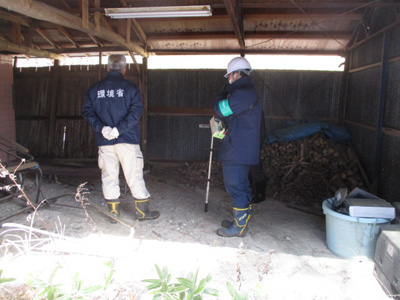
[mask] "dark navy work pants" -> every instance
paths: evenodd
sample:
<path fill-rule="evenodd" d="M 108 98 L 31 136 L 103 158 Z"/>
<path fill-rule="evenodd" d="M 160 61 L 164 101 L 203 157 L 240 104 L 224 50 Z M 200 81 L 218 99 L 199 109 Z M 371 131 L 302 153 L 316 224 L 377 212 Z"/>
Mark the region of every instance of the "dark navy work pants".
<path fill-rule="evenodd" d="M 249 171 L 249 165 L 237 164 L 223 163 L 223 176 L 225 188 L 228 193 L 232 196 L 233 202 L 233 206 L 236 208 L 247 208 L 251 200 L 251 188 L 248 177 Z"/>

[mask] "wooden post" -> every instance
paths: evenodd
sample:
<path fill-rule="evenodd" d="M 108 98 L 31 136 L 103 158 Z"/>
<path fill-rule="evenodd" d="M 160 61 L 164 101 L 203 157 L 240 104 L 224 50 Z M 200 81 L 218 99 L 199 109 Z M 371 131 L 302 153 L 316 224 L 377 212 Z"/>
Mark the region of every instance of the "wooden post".
<path fill-rule="evenodd" d="M 143 58 L 142 65 L 141 76 L 139 77 L 140 79 L 140 88 L 142 97 L 143 105 L 142 121 L 141 136 L 141 142 L 142 146 L 141 147 L 143 154 L 144 158 L 146 158 L 147 152 L 147 133 L 148 111 L 148 77 L 147 62 L 147 58 Z"/>
<path fill-rule="evenodd" d="M 349 59 L 350 55 L 348 52 L 345 57 L 344 70 L 344 71 L 341 78 L 341 83 L 339 100 L 338 107 L 338 119 L 337 121 L 339 125 L 344 125 L 345 109 L 347 94 L 347 86 L 349 75 Z"/>
<path fill-rule="evenodd" d="M 52 70 L 50 81 L 51 81 L 51 96 L 49 104 L 50 107 L 49 112 L 49 127 L 48 131 L 47 150 L 47 158 L 51 158 L 55 156 L 55 151 L 54 151 L 56 143 L 55 144 L 56 132 L 57 110 L 57 100 L 58 88 L 59 66 L 59 60 L 54 60 L 54 66 Z"/>
<path fill-rule="evenodd" d="M 99 59 L 98 72 L 98 76 L 97 80 L 99 81 L 101 80 L 102 70 L 102 52 L 99 52 Z"/>
<path fill-rule="evenodd" d="M 376 138 L 375 151 L 375 157 L 373 169 L 373 177 L 371 187 L 371 192 L 377 195 L 379 191 L 379 181 L 381 172 L 382 150 L 382 139 L 383 135 L 382 131 L 386 99 L 386 88 L 388 68 L 389 48 L 389 33 L 385 32 L 384 31 L 383 36 L 382 54 L 381 59 L 382 59 L 380 79 L 380 89 L 379 100 L 377 110 Z"/>

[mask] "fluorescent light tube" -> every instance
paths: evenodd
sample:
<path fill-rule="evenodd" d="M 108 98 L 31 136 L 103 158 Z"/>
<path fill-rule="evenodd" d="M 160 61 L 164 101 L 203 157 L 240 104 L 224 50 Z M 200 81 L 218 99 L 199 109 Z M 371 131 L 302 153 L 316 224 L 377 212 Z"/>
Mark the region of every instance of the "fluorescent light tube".
<path fill-rule="evenodd" d="M 106 16 L 117 19 L 128 18 L 157 18 L 180 17 L 204 17 L 212 15 L 212 10 L 210 5 L 197 5 L 193 6 L 175 6 L 153 7 L 136 7 L 114 8 L 105 8 L 105 12 Z"/>

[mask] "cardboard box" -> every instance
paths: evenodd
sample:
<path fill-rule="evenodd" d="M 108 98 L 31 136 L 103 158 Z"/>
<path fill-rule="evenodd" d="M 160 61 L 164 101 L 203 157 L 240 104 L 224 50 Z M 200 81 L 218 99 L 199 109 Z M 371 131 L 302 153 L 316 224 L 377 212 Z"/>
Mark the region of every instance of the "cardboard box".
<path fill-rule="evenodd" d="M 374 260 L 375 262 L 375 268 L 374 273 L 384 290 L 390 295 L 399 294 L 400 290 L 400 225 L 385 225 L 380 228 L 381 232 L 378 238 L 376 248 Z"/>

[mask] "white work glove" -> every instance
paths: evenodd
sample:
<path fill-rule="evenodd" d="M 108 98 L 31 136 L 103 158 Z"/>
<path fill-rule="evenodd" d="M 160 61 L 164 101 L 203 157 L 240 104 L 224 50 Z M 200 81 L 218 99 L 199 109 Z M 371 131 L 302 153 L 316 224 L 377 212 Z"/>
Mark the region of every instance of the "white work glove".
<path fill-rule="evenodd" d="M 115 127 L 114 127 L 109 134 L 110 137 L 114 138 L 118 138 L 119 134 L 119 132 L 117 128 Z"/>
<path fill-rule="evenodd" d="M 102 129 L 102 133 L 103 137 L 107 139 L 107 140 L 111 140 L 115 138 L 116 137 L 111 136 L 110 134 L 112 130 L 113 129 L 109 126 L 104 126 Z"/>

